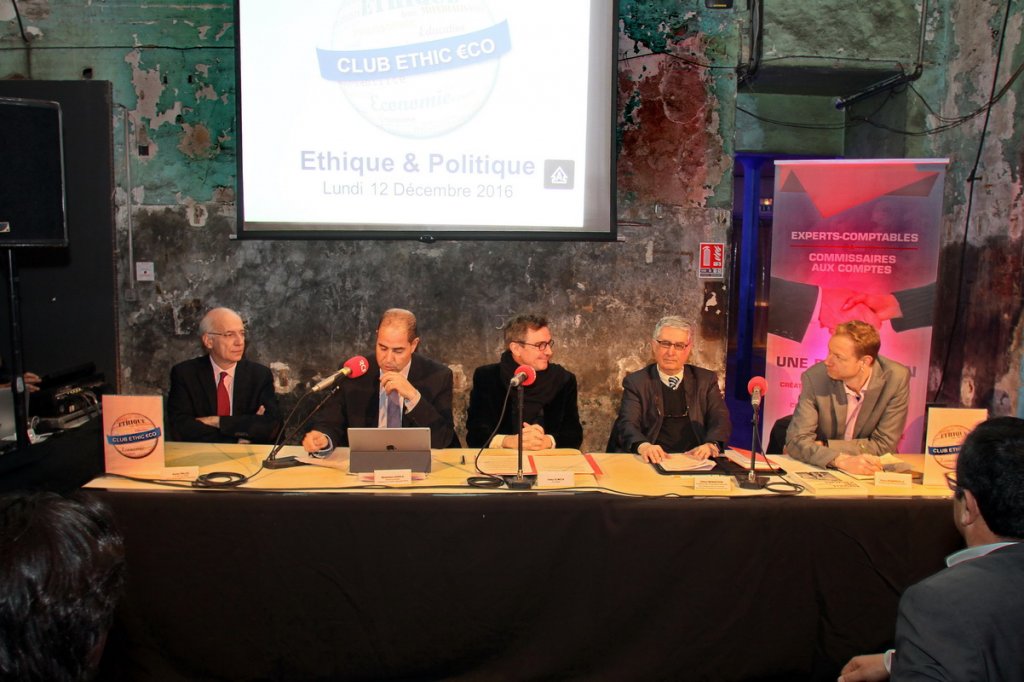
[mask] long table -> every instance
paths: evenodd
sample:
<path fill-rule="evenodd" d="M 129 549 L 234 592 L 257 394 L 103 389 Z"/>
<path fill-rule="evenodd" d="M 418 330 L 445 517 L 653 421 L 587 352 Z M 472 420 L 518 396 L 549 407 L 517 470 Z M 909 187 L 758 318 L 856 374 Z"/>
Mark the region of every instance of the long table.
<path fill-rule="evenodd" d="M 630 455 L 595 455 L 602 477 L 577 476 L 578 492 L 540 491 L 493 494 L 465 487 L 456 494 L 440 482 L 463 480 L 473 467 L 461 464 L 463 451 L 437 451 L 434 473 L 415 490 L 392 488 L 385 493 L 351 488 L 360 482 L 342 470 L 313 467 L 259 473 L 242 490 L 173 490 L 103 476 L 88 486 L 113 507 L 127 540 L 129 570 L 128 593 L 120 606 L 101 669 L 103 679 L 325 679 L 834 680 L 841 665 L 854 654 L 883 650 L 892 640 L 898 597 L 907 586 L 942 568 L 942 557 L 962 546 L 941 491 L 920 489 L 908 496 L 870 494 L 860 498 L 750 496 L 698 497 L 681 476 L 660 476 Z M 199 466 L 201 471 L 256 472 L 266 447 L 171 445 L 167 464 Z"/>

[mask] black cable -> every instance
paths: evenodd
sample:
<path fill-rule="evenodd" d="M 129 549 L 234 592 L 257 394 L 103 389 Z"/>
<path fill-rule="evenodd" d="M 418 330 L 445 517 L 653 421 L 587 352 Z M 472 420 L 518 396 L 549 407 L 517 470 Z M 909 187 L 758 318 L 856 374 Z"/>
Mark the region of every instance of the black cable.
<path fill-rule="evenodd" d="M 937 401 L 943 390 L 948 371 L 954 339 L 959 328 L 960 309 L 965 283 L 966 257 L 971 215 L 973 207 L 974 187 L 978 179 L 977 174 L 990 120 L 991 105 L 994 101 L 996 84 L 1000 67 L 1012 0 L 1007 0 L 1003 23 L 992 78 L 992 87 L 979 140 L 975 161 L 967 180 L 968 185 L 967 204 L 964 221 L 957 287 L 953 308 L 954 312 L 952 326 L 949 333 L 941 373 L 941 377 L 931 402 Z M 1022 64 L 1001 91 L 999 96 L 1002 96 L 1021 71 Z"/>
<path fill-rule="evenodd" d="M 21 37 L 24 43 L 28 45 L 30 41 L 25 31 L 22 17 L 19 9 L 16 0 L 10 0 L 15 13 Z"/>
<path fill-rule="evenodd" d="M 26 57 L 26 69 L 28 78 L 33 79 L 32 70 L 32 53 L 33 49 L 28 36 L 25 31 L 22 17 L 19 9 L 16 0 L 10 0 L 13 7 L 19 28 L 20 34 L 24 44 L 24 48 L 11 48 L 14 49 L 24 49 Z"/>
<path fill-rule="evenodd" d="M 751 0 L 750 10 L 751 14 L 750 23 L 750 53 L 747 63 L 738 68 L 738 82 L 741 86 L 753 80 L 760 66 L 763 49 L 762 35 L 763 15 L 763 5 L 762 0 Z"/>
<path fill-rule="evenodd" d="M 212 472 L 198 476 L 192 484 L 194 487 L 203 488 L 222 488 L 235 487 L 247 481 L 251 477 L 235 472 Z M 261 467 L 256 473 L 263 469 Z"/>
<path fill-rule="evenodd" d="M 285 488 L 236 488 L 236 492 L 255 493 L 263 494 L 270 493 L 285 493 L 323 491 L 397 490 L 422 491 L 426 494 L 431 494 L 429 490 L 466 490 L 466 485 L 449 484 L 424 486 L 369 484 L 347 486 L 320 486 Z M 661 495 L 652 495 L 628 492 L 603 486 L 575 486 L 563 488 L 546 488 L 541 491 L 525 491 L 523 492 L 590 493 L 606 493 L 624 497 L 640 499 L 661 498 L 679 498 L 688 497 L 675 492 L 666 493 Z M 188 490 L 208 488 L 218 488 L 235 487 L 241 483 L 221 484 L 215 481 L 207 485 L 197 485 L 189 481 L 177 481 L 173 479 L 148 479 L 119 474 L 109 473 L 105 476 L 167 487 Z M 227 472 L 220 474 L 207 474 L 203 476 L 228 476 Z M 468 487 L 484 487 L 471 485 Z"/>
<path fill-rule="evenodd" d="M 736 70 L 736 65 L 720 65 L 703 62 L 664 51 L 651 50 L 651 51 L 618 58 L 617 62 L 622 63 L 642 58 L 656 56 L 666 57 L 694 66 L 714 70 Z"/>
<path fill-rule="evenodd" d="M 760 115 L 737 105 L 737 110 L 755 119 L 775 125 L 800 129 L 823 130 L 839 130 L 864 124 L 896 134 L 911 137 L 932 136 L 952 130 L 972 120 L 982 114 L 989 115 L 990 111 L 1007 93 L 1024 71 L 1024 61 L 1014 69 L 1010 77 L 1002 87 L 996 90 L 994 80 L 992 92 L 988 101 L 969 113 L 955 117 L 945 117 L 938 114 L 935 110 L 910 83 L 906 84 L 914 95 L 920 99 L 929 113 L 941 121 L 942 125 L 916 130 L 908 130 L 893 127 L 871 119 L 880 112 L 880 107 L 867 116 L 854 116 L 842 124 L 818 124 L 779 120 Z M 890 90 L 884 103 L 898 90 Z M 999 67 L 997 62 L 997 72 Z"/>
<path fill-rule="evenodd" d="M 755 428 L 752 433 L 752 452 L 760 452 L 768 464 L 770 475 L 778 477 L 782 481 L 766 481 L 761 489 L 768 492 L 779 495 L 797 495 L 805 490 L 803 485 L 788 480 L 784 475 L 783 471 L 780 467 L 776 467 L 773 463 L 763 451 L 761 440 L 760 430 Z M 757 471 L 755 466 L 751 472 L 756 477 Z M 752 456 L 756 464 L 756 453 Z"/>
<path fill-rule="evenodd" d="M 280 451 L 289 441 L 295 437 L 298 433 L 335 393 L 341 388 L 341 384 L 336 380 L 330 391 L 326 393 L 321 401 L 315 405 L 299 424 L 291 428 L 291 431 L 286 433 L 287 427 L 304 399 L 316 393 L 312 390 L 308 391 L 300 397 L 282 423 L 274 443 L 270 451 L 264 461 L 274 461 Z"/>
<path fill-rule="evenodd" d="M 794 54 L 763 58 L 761 59 L 761 63 L 790 60 L 824 60 L 842 62 L 875 63 L 894 64 L 902 68 L 902 63 L 897 60 L 837 56 L 829 55 Z"/>
<path fill-rule="evenodd" d="M 475 470 L 482 476 L 474 476 L 467 478 L 467 484 L 472 487 L 483 488 L 496 488 L 501 487 L 505 483 L 504 479 L 500 476 L 483 471 L 479 465 L 479 458 L 481 457 L 483 450 L 487 448 L 499 430 L 508 407 L 508 400 L 512 390 L 511 382 L 507 389 L 502 405 L 501 411 L 496 421 L 496 426 L 489 436 L 485 439 L 483 444 L 475 454 L 473 463 Z"/>

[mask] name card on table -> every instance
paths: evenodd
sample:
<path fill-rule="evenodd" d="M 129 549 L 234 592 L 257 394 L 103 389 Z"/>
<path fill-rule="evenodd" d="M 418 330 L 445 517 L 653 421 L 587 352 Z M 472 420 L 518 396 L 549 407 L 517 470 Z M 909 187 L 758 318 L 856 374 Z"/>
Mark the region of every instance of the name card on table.
<path fill-rule="evenodd" d="M 874 483 L 876 487 L 904 490 L 908 492 L 912 491 L 912 474 L 908 473 L 902 473 L 883 471 L 874 473 Z"/>
<path fill-rule="evenodd" d="M 373 483 L 381 485 L 408 485 L 412 483 L 412 473 L 411 469 L 399 469 L 387 470 L 381 469 L 373 471 Z"/>
<path fill-rule="evenodd" d="M 711 475 L 693 475 L 694 487 L 696 491 L 715 492 L 730 492 L 732 489 L 733 476 Z"/>
<path fill-rule="evenodd" d="M 945 474 L 956 470 L 956 463 L 963 441 L 976 425 L 988 418 L 987 411 L 983 409 L 953 408 L 929 408 L 927 416 L 923 485 L 932 486 L 946 485 Z"/>
<path fill-rule="evenodd" d="M 575 484 L 575 473 L 572 471 L 558 470 L 538 470 L 536 487 L 551 488 L 562 488 L 573 487 Z"/>
<path fill-rule="evenodd" d="M 163 396 L 103 395 L 102 400 L 105 471 L 109 473 L 141 477 L 150 477 L 163 471 L 165 467 L 163 404 Z"/>

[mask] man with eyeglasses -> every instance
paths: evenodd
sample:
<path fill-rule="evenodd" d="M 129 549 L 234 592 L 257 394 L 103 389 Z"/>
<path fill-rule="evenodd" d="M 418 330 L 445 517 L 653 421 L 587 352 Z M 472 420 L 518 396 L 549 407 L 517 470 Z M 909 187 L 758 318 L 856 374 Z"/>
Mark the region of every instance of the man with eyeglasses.
<path fill-rule="evenodd" d="M 226 308 L 213 308 L 203 317 L 199 325 L 200 340 L 207 354 L 175 365 L 172 369 L 167 408 L 169 440 L 232 443 L 237 442 L 272 443 L 280 425 L 280 413 L 271 370 L 263 365 L 243 359 L 246 342 L 246 334 L 242 318 L 235 312 Z"/>
<path fill-rule="evenodd" d="M 551 363 L 554 343 L 546 318 L 533 315 L 519 315 L 508 322 L 503 329 L 506 348 L 498 363 L 478 367 L 474 373 L 467 418 L 467 442 L 470 447 L 517 448 L 518 435 L 517 412 L 514 391 L 505 407 L 505 401 L 512 378 L 520 365 L 528 365 L 536 371 L 536 381 L 524 387 L 523 432 L 523 447 L 526 451 L 554 448 L 580 448 L 583 436 L 577 403 L 577 381 L 575 375 L 558 364 Z M 498 424 L 504 406 L 504 415 Z"/>
<path fill-rule="evenodd" d="M 946 476 L 954 492 L 953 520 L 968 547 L 947 557 L 947 568 L 907 589 L 900 599 L 895 636 L 895 648 L 883 654 L 856 656 L 841 670 L 840 682 L 864 682 L 890 679 L 897 680 L 938 680 L 984 682 L 1018 682 L 1024 680 L 1024 535 L 1024 420 L 1013 417 L 996 417 L 980 424 L 966 437 L 958 457 L 955 475 Z"/>
<path fill-rule="evenodd" d="M 854 474 L 871 474 L 881 469 L 880 455 L 895 452 L 902 436 L 908 414 L 910 372 L 904 365 L 879 355 L 880 339 L 877 329 L 862 321 L 840 323 L 829 341 L 827 357 L 804 372 L 801 377 L 802 388 L 786 436 L 786 453 L 797 459 L 821 467 L 835 468 Z"/>
<path fill-rule="evenodd" d="M 609 451 L 639 454 L 645 462 L 660 463 L 671 453 L 682 453 L 703 460 L 721 453 L 731 433 L 730 415 L 723 399 L 716 373 L 687 363 L 693 346 L 693 326 L 679 316 L 667 316 L 657 322 L 650 345 L 655 362 L 640 370 L 628 374 L 623 381 L 623 396 L 608 446 Z"/>

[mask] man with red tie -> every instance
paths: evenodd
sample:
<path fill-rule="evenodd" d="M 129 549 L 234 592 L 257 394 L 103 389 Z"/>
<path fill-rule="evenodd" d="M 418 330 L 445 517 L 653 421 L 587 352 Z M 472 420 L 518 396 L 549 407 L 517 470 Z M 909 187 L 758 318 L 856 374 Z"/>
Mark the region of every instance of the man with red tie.
<path fill-rule="evenodd" d="M 229 308 L 214 308 L 205 315 L 199 325 L 201 343 L 208 354 L 175 365 L 171 371 L 171 384 L 167 407 L 169 440 L 208 442 L 243 442 L 272 443 L 280 425 L 280 412 L 275 393 L 272 373 L 266 366 L 243 359 L 246 332 L 241 317 Z"/>

